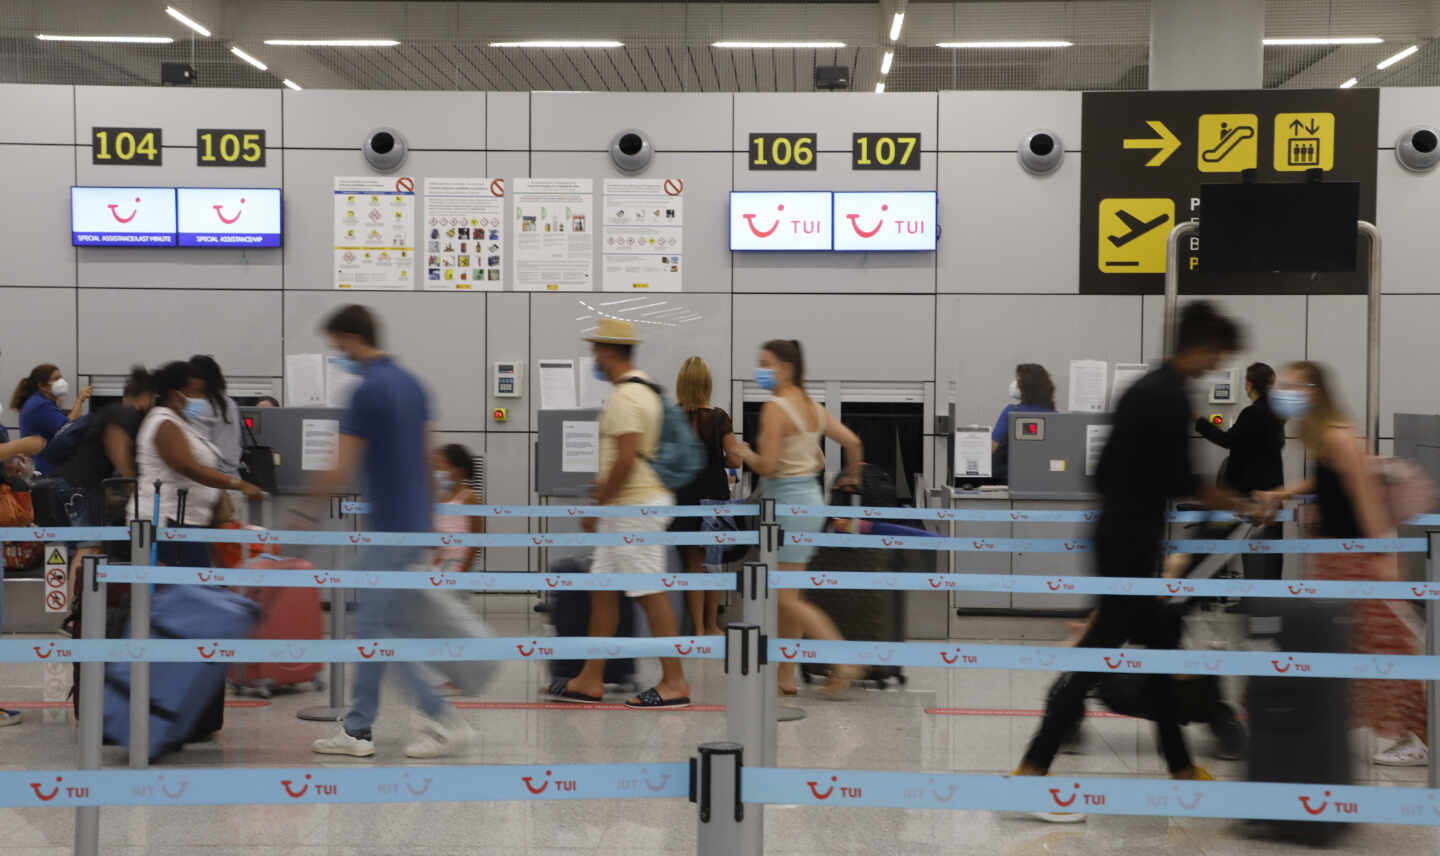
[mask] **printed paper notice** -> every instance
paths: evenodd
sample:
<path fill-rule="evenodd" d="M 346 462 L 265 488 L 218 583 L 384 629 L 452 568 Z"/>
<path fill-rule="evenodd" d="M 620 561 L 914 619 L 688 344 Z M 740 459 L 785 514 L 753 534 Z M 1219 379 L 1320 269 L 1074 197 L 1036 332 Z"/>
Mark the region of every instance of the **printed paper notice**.
<path fill-rule="evenodd" d="M 594 473 L 598 471 L 599 440 L 598 421 L 562 421 L 562 473 Z"/>
<path fill-rule="evenodd" d="M 360 382 L 360 377 L 351 373 L 343 366 L 341 357 L 332 355 L 326 358 L 325 374 L 326 406 L 334 408 L 348 408 L 354 389 Z"/>
<path fill-rule="evenodd" d="M 1090 477 L 1095 475 L 1104 448 L 1109 439 L 1112 429 L 1112 425 L 1093 425 L 1086 425 L 1086 452 L 1085 475 Z"/>
<path fill-rule="evenodd" d="M 302 424 L 302 451 L 301 470 L 306 471 L 328 471 L 334 469 L 338 462 L 339 430 L 339 421 L 324 419 L 303 419 Z"/>
<path fill-rule="evenodd" d="M 1108 363 L 1104 361 L 1086 360 L 1071 360 L 1070 365 L 1068 410 L 1072 412 L 1100 413 L 1105 411 L 1108 374 Z"/>
<path fill-rule="evenodd" d="M 572 291 L 593 290 L 593 180 L 517 178 L 514 182 L 514 278 L 516 290 L 537 291 Z"/>
<path fill-rule="evenodd" d="M 326 407 L 325 382 L 325 360 L 323 354 L 314 354 L 287 354 L 285 358 L 285 399 L 290 407 Z"/>
<path fill-rule="evenodd" d="M 604 183 L 604 241 L 602 249 L 604 269 L 602 291 L 680 291 L 682 283 L 683 179 L 668 178 L 663 180 L 607 179 Z"/>
<path fill-rule="evenodd" d="M 954 455 L 953 474 L 957 479 L 966 478 L 988 478 L 992 476 L 991 461 L 992 455 L 990 429 L 982 427 L 957 428 L 954 435 Z"/>
<path fill-rule="evenodd" d="M 586 355 L 579 358 L 577 362 L 579 381 L 579 407 L 586 408 L 600 409 L 605 405 L 611 386 L 608 381 L 602 380 L 595 375 L 595 364 L 593 356 Z"/>
<path fill-rule="evenodd" d="M 414 180 L 407 176 L 394 177 L 335 177 L 334 185 L 334 287 L 345 290 L 410 290 L 414 288 L 415 229 Z"/>
<path fill-rule="evenodd" d="M 1135 382 L 1148 373 L 1149 369 L 1146 364 L 1127 364 L 1121 363 L 1115 365 L 1110 401 L 1112 410 L 1118 407 L 1123 395 Z"/>
<path fill-rule="evenodd" d="M 577 396 L 574 361 L 568 360 L 542 360 L 538 363 L 540 368 L 541 396 L 540 409 L 576 409 Z"/>
<path fill-rule="evenodd" d="M 426 178 L 425 183 L 423 257 L 425 261 L 425 290 L 498 291 L 503 289 L 503 230 L 504 180 L 497 178 Z"/>

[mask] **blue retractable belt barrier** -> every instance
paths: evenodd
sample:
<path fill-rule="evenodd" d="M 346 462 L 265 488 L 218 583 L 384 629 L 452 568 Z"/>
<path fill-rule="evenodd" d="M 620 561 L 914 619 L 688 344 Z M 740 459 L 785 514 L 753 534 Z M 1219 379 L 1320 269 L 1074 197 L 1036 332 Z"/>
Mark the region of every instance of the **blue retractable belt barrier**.
<path fill-rule="evenodd" d="M 798 545 L 967 552 L 1024 553 L 1085 553 L 1091 550 L 1092 540 L 1083 538 L 1066 539 L 1050 538 L 947 538 L 805 532 L 789 532 L 784 535 L 784 543 Z M 1381 538 L 1375 539 L 1222 540 L 1174 540 L 1164 542 L 1164 549 L 1170 553 L 1264 554 L 1423 553 L 1428 549 L 1427 538 Z"/>
<path fill-rule="evenodd" d="M 270 570 L 111 565 L 102 564 L 97 572 L 100 581 L 111 583 L 137 583 L 258 587 L 414 589 L 428 590 L 500 592 L 560 590 L 587 591 L 638 591 L 645 590 L 716 591 L 735 590 L 736 574 L 663 574 L 515 573 L 322 570 Z"/>
<path fill-rule="evenodd" d="M 0 771 L 0 807 L 69 807 L 87 805 L 133 806 L 352 803 L 384 803 L 685 798 L 689 790 L 689 768 L 687 763 L 565 764 L 516 766 L 441 766 L 357 768 L 208 768 L 204 769 Z"/>
<path fill-rule="evenodd" d="M 398 662 L 644 658 L 723 659 L 725 638 L 716 636 L 632 638 L 537 637 L 373 639 L 333 640 L 211 639 L 124 639 L 0 640 L 0 662 L 178 662 L 255 663 L 316 661 L 331 662 Z"/>
<path fill-rule="evenodd" d="M 48 527 L 37 526 L 33 527 L 0 527 L 0 541 L 46 542 L 53 541 L 128 541 L 130 537 L 129 529 L 122 527 L 78 527 L 60 526 Z"/>
<path fill-rule="evenodd" d="M 605 506 L 583 505 L 553 506 L 507 505 L 480 505 L 441 503 L 435 506 L 435 513 L 441 515 L 476 517 L 519 518 L 632 518 L 655 517 L 673 518 L 678 517 L 751 517 L 759 514 L 759 505 L 741 504 L 695 506 Z M 349 515 L 362 515 L 368 513 L 369 503 L 356 501 L 341 502 L 341 513 Z"/>
<path fill-rule="evenodd" d="M 759 544 L 758 533 L 753 531 L 725 532 L 570 533 L 456 534 L 421 532 L 351 532 L 331 531 L 162 528 L 155 533 L 156 543 L 168 542 L 353 546 L 462 547 L 645 546 L 718 546 Z"/>
<path fill-rule="evenodd" d="M 1002 509 L 951 509 L 853 506 L 816 506 L 777 504 L 776 513 L 778 518 L 814 518 L 819 517 L 971 522 L 1010 523 L 1085 523 L 1097 521 L 1100 515 L 1099 510 Z M 1228 523 L 1239 522 L 1239 518 L 1229 512 L 1213 511 L 1185 511 L 1167 513 L 1166 520 L 1175 523 Z M 1293 520 L 1293 511 L 1285 510 L 1276 514 L 1275 521 L 1280 522 Z"/>
<path fill-rule="evenodd" d="M 1304 821 L 1335 821 L 1427 825 L 1440 825 L 1440 790 L 1419 788 L 1182 781 L 1068 776 L 1032 777 L 933 773 L 757 768 L 744 767 L 741 799 L 750 803 L 844 807 L 1053 812 Z"/>

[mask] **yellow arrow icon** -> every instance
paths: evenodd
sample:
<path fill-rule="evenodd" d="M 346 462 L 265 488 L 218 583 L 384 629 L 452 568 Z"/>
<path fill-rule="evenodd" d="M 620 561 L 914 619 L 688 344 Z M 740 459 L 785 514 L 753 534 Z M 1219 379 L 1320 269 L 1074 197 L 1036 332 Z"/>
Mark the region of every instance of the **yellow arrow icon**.
<path fill-rule="evenodd" d="M 1147 124 L 1158 136 L 1157 138 L 1125 138 L 1122 145 L 1126 149 L 1156 149 L 1155 153 L 1145 165 L 1149 167 L 1160 166 L 1180 147 L 1181 142 L 1162 122 L 1148 119 Z"/>

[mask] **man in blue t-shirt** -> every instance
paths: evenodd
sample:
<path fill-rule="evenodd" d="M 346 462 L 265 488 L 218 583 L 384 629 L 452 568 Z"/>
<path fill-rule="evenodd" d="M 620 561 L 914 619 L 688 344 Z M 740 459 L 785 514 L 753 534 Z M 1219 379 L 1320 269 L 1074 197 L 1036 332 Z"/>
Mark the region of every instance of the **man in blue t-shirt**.
<path fill-rule="evenodd" d="M 337 466 L 318 480 L 316 494 L 332 496 L 357 478 L 369 507 L 366 530 L 380 532 L 427 532 L 432 529 L 433 493 L 429 449 L 429 410 L 426 391 L 417 378 L 381 350 L 377 323 L 368 308 L 350 304 L 332 315 L 321 327 L 347 370 L 362 377 L 341 420 Z M 396 663 L 410 684 L 423 717 L 417 739 L 406 748 L 408 758 L 432 758 L 460 753 L 474 738 L 469 724 L 435 692 L 418 663 Z M 425 635 L 424 605 L 418 592 L 369 588 L 357 591 L 356 638 L 416 637 Z M 375 753 L 371 730 L 378 713 L 380 687 L 385 669 L 384 662 L 364 662 L 357 665 L 352 707 L 337 735 L 315 741 L 312 748 L 319 753 L 368 757 Z M 367 570 L 406 570 L 424 566 L 424 547 L 368 547 L 360 554 Z"/>

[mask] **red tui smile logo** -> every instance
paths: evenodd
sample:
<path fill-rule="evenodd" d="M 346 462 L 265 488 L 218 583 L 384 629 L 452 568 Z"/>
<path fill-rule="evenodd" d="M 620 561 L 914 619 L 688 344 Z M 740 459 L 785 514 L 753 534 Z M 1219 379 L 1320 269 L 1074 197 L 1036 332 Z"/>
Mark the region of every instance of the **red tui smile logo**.
<path fill-rule="evenodd" d="M 294 790 L 291 786 L 293 781 L 289 779 L 280 781 L 289 798 L 298 799 L 302 797 L 307 793 L 310 786 L 308 782 L 311 778 L 310 773 L 305 776 L 306 783 L 302 785 L 298 791 Z"/>
<path fill-rule="evenodd" d="M 48 802 L 54 799 L 60 791 L 58 784 L 63 781 L 63 777 L 57 777 L 56 780 L 57 785 L 47 794 L 42 792 L 42 783 L 30 783 L 31 788 L 34 792 L 36 797 L 42 802 Z"/>
<path fill-rule="evenodd" d="M 680 643 L 673 643 L 673 646 L 678 653 L 683 656 L 688 655 L 694 651 L 694 642 L 692 639 L 688 645 L 683 645 Z"/>
<path fill-rule="evenodd" d="M 1328 798 L 1332 795 L 1329 790 L 1324 793 L 1324 799 L 1320 802 L 1318 807 L 1312 807 L 1311 802 L 1311 797 L 1307 795 L 1302 795 L 1298 797 L 1305 811 L 1312 816 L 1317 816 L 1324 812 L 1328 805 Z"/>
<path fill-rule="evenodd" d="M 827 799 L 832 796 L 835 790 L 835 783 L 838 782 L 838 777 L 831 776 L 831 784 L 823 793 L 818 789 L 819 782 L 813 781 L 806 782 L 814 798 L 822 801 Z"/>
<path fill-rule="evenodd" d="M 850 221 L 852 228 L 859 237 L 868 239 L 876 235 L 880 230 L 884 223 L 883 218 L 878 220 L 874 228 L 867 231 L 861 228 L 858 222 L 859 214 L 852 213 L 846 215 Z M 888 204 L 882 204 L 881 209 L 882 213 L 888 211 Z"/>
<path fill-rule="evenodd" d="M 1115 657 L 1116 662 L 1111 663 L 1111 657 L 1107 655 L 1102 658 L 1109 669 L 1117 669 L 1124 663 L 1124 659 L 1123 655 Z"/>
<path fill-rule="evenodd" d="M 122 224 L 127 224 L 133 220 L 138 213 L 138 204 L 142 201 L 140 197 L 136 197 L 134 200 L 137 206 L 127 217 L 121 217 L 118 212 L 118 204 L 111 204 L 107 205 L 113 218 L 118 222 Z"/>
<path fill-rule="evenodd" d="M 1062 808 L 1068 808 L 1074 804 L 1079 796 L 1079 783 L 1074 783 L 1074 793 L 1071 794 L 1068 799 L 1062 799 L 1060 795 L 1061 788 L 1054 788 L 1048 789 L 1056 805 Z"/>
<path fill-rule="evenodd" d="M 747 213 L 742 215 L 745 220 L 750 231 L 758 238 L 767 238 L 773 234 L 781 223 L 778 217 L 775 221 L 768 229 L 764 230 L 757 229 L 754 221 L 756 214 Z M 784 212 L 784 206 L 782 203 L 777 206 L 777 212 Z"/>
<path fill-rule="evenodd" d="M 550 784 L 550 777 L 553 771 L 547 770 L 545 773 L 545 779 L 537 788 L 534 783 L 534 777 L 528 776 L 522 777 L 522 781 L 529 792 L 533 795 L 539 795 L 545 792 L 548 788 Z"/>
<path fill-rule="evenodd" d="M 794 660 L 799 654 L 799 647 L 795 648 L 793 651 L 786 646 L 780 646 L 780 651 L 783 657 L 788 660 Z"/>
<path fill-rule="evenodd" d="M 212 206 L 216 212 L 218 218 L 226 225 L 233 225 L 240 218 L 243 213 L 243 209 L 237 210 L 236 214 L 231 218 L 227 218 L 223 211 L 223 205 L 216 205 Z M 238 202 L 242 205 L 247 201 L 242 196 Z"/>

